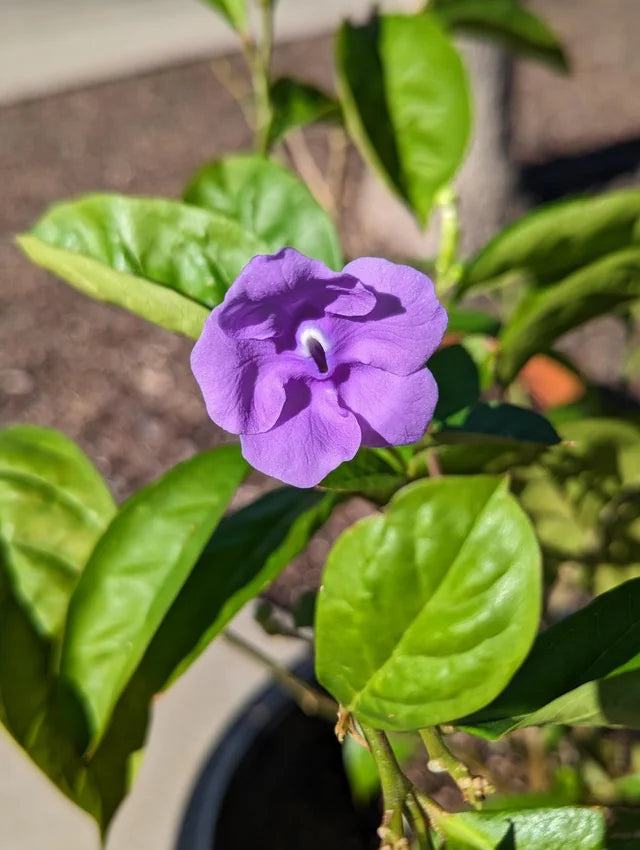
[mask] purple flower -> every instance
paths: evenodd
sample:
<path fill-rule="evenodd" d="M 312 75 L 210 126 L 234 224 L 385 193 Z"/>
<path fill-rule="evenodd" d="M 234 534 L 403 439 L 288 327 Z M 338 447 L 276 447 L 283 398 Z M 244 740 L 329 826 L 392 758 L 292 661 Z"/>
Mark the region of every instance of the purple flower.
<path fill-rule="evenodd" d="M 360 258 L 348 264 L 342 272 L 335 272 L 289 247 L 274 254 L 253 257 L 227 292 L 224 302 L 213 310 L 192 353 L 191 367 L 202 391 L 210 419 L 226 430 L 240 435 L 243 455 L 255 468 L 298 487 L 313 487 L 342 462 L 352 459 L 361 445 L 372 447 L 408 444 L 421 438 L 432 418 L 438 395 L 435 379 L 424 365 L 441 341 L 448 319 L 429 278 L 412 268 L 376 258 Z"/>

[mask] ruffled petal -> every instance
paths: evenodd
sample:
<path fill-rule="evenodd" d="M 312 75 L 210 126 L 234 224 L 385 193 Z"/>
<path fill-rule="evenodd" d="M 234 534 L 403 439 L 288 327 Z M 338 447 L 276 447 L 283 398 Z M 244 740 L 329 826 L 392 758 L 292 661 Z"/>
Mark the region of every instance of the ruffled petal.
<path fill-rule="evenodd" d="M 314 486 L 341 463 L 354 457 L 361 443 L 361 431 L 356 417 L 349 411 L 340 406 L 335 389 L 327 382 L 305 382 L 297 380 L 289 383 L 286 388 L 287 399 L 278 422 L 269 432 L 252 435 L 241 435 L 242 452 L 245 459 L 257 469 L 286 483 L 303 488 Z"/>
<path fill-rule="evenodd" d="M 370 366 L 354 365 L 343 369 L 337 393 L 343 404 L 355 414 L 362 431 L 362 444 L 371 447 L 411 444 L 423 436 L 433 416 L 438 397 L 438 387 L 432 374 L 426 367 L 406 376 L 400 376 Z"/>
<path fill-rule="evenodd" d="M 370 314 L 376 306 L 377 300 L 375 294 L 354 278 L 347 281 L 343 275 L 339 282 L 330 284 L 326 287 L 329 294 L 335 294 L 333 300 L 329 302 L 325 308 L 325 312 L 334 315 L 348 317 L 361 317 Z M 349 283 L 349 288 L 344 284 Z"/>
<path fill-rule="evenodd" d="M 220 314 L 220 326 L 226 334 L 236 339 L 266 339 L 291 336 L 297 322 L 304 318 L 319 318 L 326 312 L 343 316 L 365 316 L 373 310 L 376 304 L 376 295 L 352 275 L 334 272 L 321 262 L 308 258 L 291 248 L 284 248 L 276 254 L 255 256 L 244 268 L 227 293 Z"/>
<path fill-rule="evenodd" d="M 331 340 L 336 358 L 343 362 L 368 364 L 400 375 L 407 375 L 421 368 L 440 344 L 448 322 L 447 313 L 437 299 L 433 284 L 427 276 L 408 266 L 398 265 L 379 258 L 361 258 L 348 264 L 344 271 L 355 276 L 375 292 L 377 299 L 376 307 L 365 317 L 346 318 L 326 316 L 317 323 L 324 335 Z"/>
<path fill-rule="evenodd" d="M 218 318 L 219 312 L 217 308 L 209 315 L 202 333 L 191 354 L 191 367 L 203 395 L 209 417 L 219 426 L 232 433 L 260 433 L 268 430 L 276 423 L 285 403 L 285 384 L 292 370 L 288 357 L 276 354 L 273 344 L 269 341 L 238 341 L 230 339 L 219 327 Z"/>

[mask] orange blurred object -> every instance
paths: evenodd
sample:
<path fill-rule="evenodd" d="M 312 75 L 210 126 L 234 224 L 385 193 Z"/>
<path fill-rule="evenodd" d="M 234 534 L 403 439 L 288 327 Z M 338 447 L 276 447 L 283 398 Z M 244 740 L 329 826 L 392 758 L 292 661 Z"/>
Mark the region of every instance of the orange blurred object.
<path fill-rule="evenodd" d="M 531 358 L 520 372 L 518 378 L 538 405 L 543 409 L 548 409 L 572 403 L 582 398 L 586 390 L 585 386 L 578 376 L 568 368 L 547 355 L 539 354 Z"/>

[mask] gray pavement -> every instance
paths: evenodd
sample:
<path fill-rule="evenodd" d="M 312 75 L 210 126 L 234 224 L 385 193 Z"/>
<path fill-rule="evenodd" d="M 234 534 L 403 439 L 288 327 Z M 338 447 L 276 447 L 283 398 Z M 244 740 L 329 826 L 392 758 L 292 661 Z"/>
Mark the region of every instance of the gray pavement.
<path fill-rule="evenodd" d="M 194 61 L 236 47 L 233 34 L 204 3 L 196 0 L 98 0 L 0 0 L 0 104 L 156 68 L 172 62 Z M 370 0 L 279 0 L 277 11 L 277 38 L 284 40 L 326 31 L 347 15 L 356 17 L 364 15 L 370 7 Z M 402 7 L 403 0 L 382 0 L 381 7 Z M 410 0 L 404 0 L 404 5 L 415 6 Z"/>

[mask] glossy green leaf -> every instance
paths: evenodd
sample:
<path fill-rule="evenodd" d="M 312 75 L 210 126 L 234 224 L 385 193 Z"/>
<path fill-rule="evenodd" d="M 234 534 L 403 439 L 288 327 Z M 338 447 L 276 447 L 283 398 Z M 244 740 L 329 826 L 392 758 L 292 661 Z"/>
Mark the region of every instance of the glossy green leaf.
<path fill-rule="evenodd" d="M 120 273 L 94 260 L 51 246 L 34 236 L 24 235 L 17 239 L 20 248 L 31 261 L 64 280 L 71 285 L 93 298 L 120 306 L 166 329 L 197 340 L 209 311 L 194 301 L 176 292 L 143 279 Z"/>
<path fill-rule="evenodd" d="M 184 583 L 247 470 L 237 446 L 225 446 L 201 454 L 179 465 L 151 485 L 139 491 L 124 504 L 98 543 L 82 575 L 70 603 L 60 661 L 61 674 L 86 711 L 91 742 L 99 739 L 103 733 L 115 704 Z"/>
<path fill-rule="evenodd" d="M 247 33 L 249 28 L 249 17 L 247 5 L 247 0 L 202 0 L 208 5 L 222 15 L 233 28 L 240 33 Z"/>
<path fill-rule="evenodd" d="M 43 216 L 30 233 L 19 238 L 19 245 L 32 260 L 92 297 L 119 305 L 163 327 L 196 338 L 211 307 L 222 300 L 228 288 L 251 257 L 267 250 L 266 244 L 242 228 L 237 222 L 219 214 L 172 201 L 156 199 L 137 199 L 114 195 L 95 195 L 55 205 Z"/>
<path fill-rule="evenodd" d="M 267 494 L 255 502 L 223 519 L 207 545 L 177 598 L 169 610 L 142 663 L 140 673 L 145 677 L 158 682 L 157 688 L 164 687 L 184 671 L 221 631 L 246 602 L 258 595 L 306 546 L 315 531 L 325 523 L 339 499 L 335 494 L 322 494 L 317 491 L 285 487 Z"/>
<path fill-rule="evenodd" d="M 0 537 L 0 719 L 16 740 L 24 746 L 29 739 L 33 726 L 41 716 L 43 706 L 49 697 L 50 683 L 48 678 L 51 664 L 52 646 L 51 642 L 39 634 L 18 595 L 9 562 L 9 549 L 4 540 Z"/>
<path fill-rule="evenodd" d="M 480 729 L 489 737 L 496 737 L 512 729 L 531 726 L 562 725 L 621 727 L 640 729 L 640 669 L 620 673 L 607 678 L 591 681 L 560 697 L 536 711 L 529 714 L 486 724 Z"/>
<path fill-rule="evenodd" d="M 149 720 L 149 707 L 155 694 L 169 685 L 188 667 L 246 603 L 264 589 L 305 546 L 316 529 L 325 522 L 335 503 L 336 497 L 292 488 L 283 488 L 269 493 L 231 515 L 223 518 L 158 629 L 114 710 L 112 718 L 91 762 L 92 772 L 100 778 L 105 820 L 110 817 L 127 789 L 128 776 L 124 769 L 134 753 L 143 745 Z"/>
<path fill-rule="evenodd" d="M 484 706 L 502 690 L 524 658 L 534 638 L 540 611 L 540 555 L 533 530 L 502 479 L 479 476 L 471 478 L 439 478 L 410 484 L 394 496 L 384 515 L 365 519 L 343 533 L 329 555 L 318 600 L 316 627 L 318 679 L 335 698 L 357 717 L 380 728 L 407 731 L 451 721 L 463 706 Z"/>
<path fill-rule="evenodd" d="M 562 70 L 568 70 L 568 63 L 560 42 L 556 35 L 543 20 L 526 9 L 516 0 L 445 0 L 437 0 L 431 7 L 443 23 L 451 27 L 454 31 L 487 37 L 521 54 L 528 55 Z"/>
<path fill-rule="evenodd" d="M 591 319 L 614 310 L 640 297 L 640 246 L 611 254 L 573 273 L 559 283 L 526 299 L 502 331 L 497 361 L 497 376 L 503 384 L 509 383 L 532 355 L 547 350 L 563 334 Z"/>
<path fill-rule="evenodd" d="M 480 393 L 480 378 L 477 366 L 468 351 L 461 345 L 455 344 L 437 350 L 428 362 L 428 367 L 434 376 L 438 385 L 438 400 L 434 415 L 436 419 L 443 421 L 453 414 L 472 405 L 478 400 Z"/>
<path fill-rule="evenodd" d="M 640 623 L 637 612 L 640 601 L 640 579 L 633 579 L 594 599 L 589 605 L 542 632 L 537 638 L 529 655 L 508 686 L 493 702 L 461 723 L 492 735 L 500 734 L 520 726 L 557 722 L 614 725 L 616 718 L 625 717 L 625 721 L 636 719 L 627 725 L 637 725 L 640 720 L 637 698 L 640 688 L 637 670 L 640 665 Z"/>
<path fill-rule="evenodd" d="M 328 489 L 346 493 L 360 494 L 381 504 L 387 501 L 393 493 L 408 481 L 404 461 L 393 449 L 379 448 L 361 448 L 352 460 L 342 464 L 322 481 L 320 486 Z"/>
<path fill-rule="evenodd" d="M 423 13 L 412 16 L 388 15 L 377 17 L 364 26 L 354 26 L 346 21 L 337 34 L 336 59 L 339 91 L 348 129 L 366 161 L 411 208 L 422 224 L 428 219 L 436 193 L 451 180 L 462 162 L 470 132 L 471 112 L 468 82 L 460 56 L 434 15 Z"/>
<path fill-rule="evenodd" d="M 268 494 L 251 505 L 222 520 L 157 631 L 115 707 L 104 734 L 93 753 L 82 754 L 82 747 L 72 743 L 70 723 L 78 725 L 72 737 L 81 740 L 87 723 L 83 708 L 67 689 L 64 695 L 74 710 L 56 698 L 54 682 L 46 679 L 51 669 L 50 648 L 40 640 L 19 608 L 7 608 L 0 569 L 0 718 L 37 764 L 68 796 L 96 818 L 103 834 L 132 781 L 133 763 L 144 744 L 153 696 L 178 676 L 241 607 L 268 584 L 305 545 L 316 528 L 328 517 L 336 496 L 285 488 Z"/>
<path fill-rule="evenodd" d="M 275 162 L 256 155 L 239 154 L 229 156 L 205 166 L 194 177 L 185 191 L 186 201 L 238 222 L 243 231 L 266 246 L 263 252 L 275 252 L 286 246 L 292 247 L 311 257 L 321 260 L 333 269 L 342 268 L 341 250 L 337 231 L 331 219 L 313 197 L 305 185 L 296 176 Z"/>
<path fill-rule="evenodd" d="M 589 197 L 580 197 L 545 205 L 521 218 L 503 230 L 486 245 L 467 266 L 459 288 L 463 291 L 509 273 L 524 272 L 531 283 L 538 286 L 548 285 L 610 253 L 619 251 L 640 241 L 640 189 L 630 189 Z"/>
<path fill-rule="evenodd" d="M 579 807 L 564 807 L 562 808 L 536 809 L 514 812 L 466 812 L 449 816 L 438 816 L 438 825 L 446 837 L 446 850 L 605 850 L 607 845 L 605 837 L 606 823 L 603 811 Z"/>
<path fill-rule="evenodd" d="M 271 99 L 273 116 L 269 131 L 269 144 L 273 145 L 280 141 L 293 130 L 315 122 L 341 121 L 341 109 L 339 103 L 331 96 L 314 86 L 289 77 L 280 77 L 271 85 Z"/>
<path fill-rule="evenodd" d="M 560 442 L 560 438 L 556 430 L 546 418 L 532 410 L 507 403 L 488 404 L 480 402 L 471 409 L 462 426 L 462 430 L 474 434 L 483 434 L 531 442 L 546 445 L 552 445 Z"/>
<path fill-rule="evenodd" d="M 8 565 L 7 552 L 0 539 L 0 719 L 7 730 L 35 763 L 64 794 L 94 817 L 104 833 L 115 810 L 128 789 L 131 779 L 131 761 L 135 753 L 143 744 L 145 728 L 131 721 L 131 715 L 119 706 L 116 712 L 117 719 L 96 753 L 90 758 L 83 755 L 75 744 L 86 728 L 82 709 L 54 676 L 56 649 L 53 643 L 39 634 L 15 590 Z M 149 706 L 136 701 L 135 709 L 139 715 L 145 716 Z"/>
<path fill-rule="evenodd" d="M 115 504 L 102 478 L 84 454 L 73 442 L 56 431 L 30 425 L 8 427 L 0 431 L 0 532 L 7 546 L 7 566 L 26 610 L 36 628 L 45 636 L 60 636 L 70 595 L 95 544 L 115 512 Z"/>

